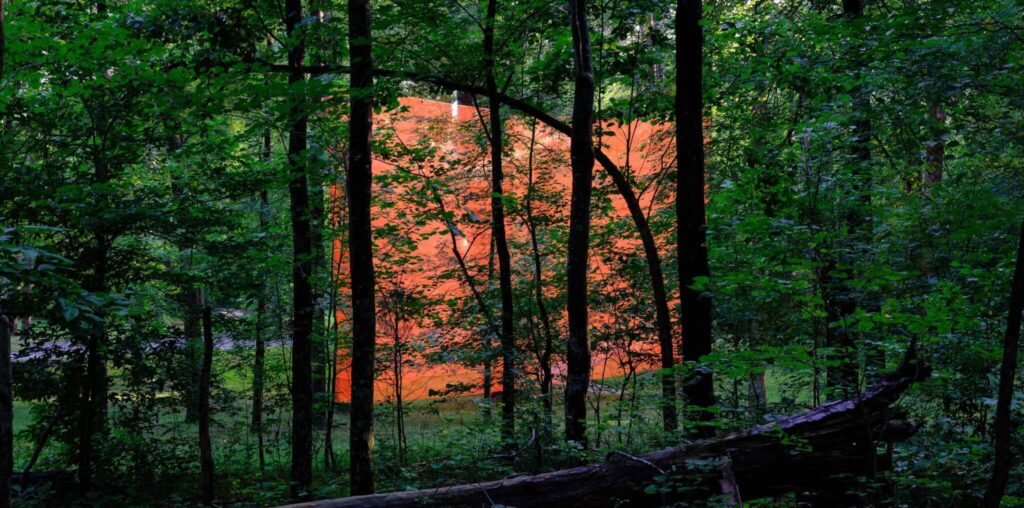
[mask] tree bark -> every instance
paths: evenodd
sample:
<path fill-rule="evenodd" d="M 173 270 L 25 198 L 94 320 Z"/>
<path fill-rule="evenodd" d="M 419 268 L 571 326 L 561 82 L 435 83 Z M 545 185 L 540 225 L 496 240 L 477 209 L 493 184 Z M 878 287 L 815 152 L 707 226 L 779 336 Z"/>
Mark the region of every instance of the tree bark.
<path fill-rule="evenodd" d="M 685 361 L 698 362 L 712 350 L 712 304 L 710 296 L 694 288 L 698 278 L 710 276 L 706 238 L 705 197 L 705 170 L 703 124 L 703 37 L 701 25 L 702 5 L 701 0 L 678 0 L 676 14 L 676 94 L 675 99 L 677 159 L 678 163 L 675 208 L 677 216 L 677 249 L 681 307 L 681 321 L 683 330 L 682 355 Z M 701 369 L 685 380 L 683 390 L 689 405 L 704 409 L 715 403 L 712 376 L 709 371 Z M 712 413 L 702 409 L 695 414 L 698 421 L 705 422 L 712 419 Z M 714 431 L 708 426 L 700 425 L 697 430 L 699 435 L 706 437 Z"/>
<path fill-rule="evenodd" d="M 1015 270 L 1012 282 L 1006 330 L 1004 336 L 1002 359 L 994 428 L 994 459 L 991 477 L 984 496 L 984 506 L 995 508 L 999 506 L 1005 492 L 1013 458 L 1010 450 L 1014 425 L 1011 418 L 1011 407 L 1021 332 L 1021 320 L 1024 309 L 1024 223 L 1022 223 L 1018 247 Z"/>
<path fill-rule="evenodd" d="M 497 0 L 488 0 L 483 32 L 484 42 L 484 56 L 486 71 L 486 84 L 489 100 L 490 137 L 491 153 L 491 187 L 492 229 L 498 261 L 501 302 L 501 319 L 500 340 L 502 355 L 502 415 L 501 436 L 504 443 L 511 444 L 514 440 L 515 405 L 516 353 L 514 323 L 513 293 L 511 279 L 511 263 L 505 225 L 505 215 L 503 203 L 503 126 L 500 113 L 501 101 L 498 95 L 499 89 L 494 75 L 495 61 L 494 34 L 496 18 Z"/>
<path fill-rule="evenodd" d="M 565 392 L 565 413 L 566 439 L 586 445 L 586 399 L 590 378 L 590 347 L 588 337 L 588 264 L 592 186 L 594 159 L 593 134 L 594 73 L 592 61 L 586 0 L 569 0 L 569 13 L 573 44 L 574 92 L 570 149 L 572 172 L 570 218 L 567 263 L 567 302 L 569 335 L 567 343 L 567 376 Z"/>
<path fill-rule="evenodd" d="M 312 273 L 312 240 L 309 216 L 309 197 L 306 165 L 307 133 L 307 119 L 303 110 L 305 74 L 300 69 L 303 64 L 305 49 L 300 30 L 302 18 L 301 0 L 285 0 L 285 24 L 291 46 L 288 51 L 289 77 L 289 140 L 288 153 L 290 209 L 293 243 L 293 261 L 292 272 L 293 294 L 292 369 L 292 436 L 291 459 L 291 494 L 295 499 L 307 496 L 312 480 L 312 425 L 313 413 L 312 402 L 311 343 L 314 296 L 310 278 Z"/>
<path fill-rule="evenodd" d="M 887 457 L 877 455 L 876 445 L 907 439 L 918 427 L 903 421 L 901 413 L 892 406 L 912 383 L 926 378 L 931 370 L 909 356 L 901 367 L 857 398 L 829 403 L 809 411 L 734 434 L 633 457 L 619 453 L 616 460 L 537 475 L 514 477 L 498 481 L 314 502 L 291 506 L 295 508 L 482 506 L 504 505 L 521 507 L 548 506 L 570 507 L 663 506 L 682 501 L 700 506 L 709 497 L 718 493 L 739 494 L 747 501 L 794 492 L 812 492 L 845 507 L 856 503 L 858 490 L 865 490 L 854 477 L 872 478 L 889 466 Z M 685 494 L 650 495 L 643 492 L 650 486 L 690 491 Z M 681 476 L 679 483 L 667 483 L 659 477 Z"/>
<path fill-rule="evenodd" d="M 348 0 L 349 31 L 348 40 L 352 68 L 350 93 L 351 97 L 348 188 L 350 209 L 350 234 L 349 241 L 352 285 L 353 327 L 352 364 L 352 390 L 350 438 L 351 490 L 354 495 L 374 492 L 373 449 L 373 389 L 376 336 L 375 311 L 375 289 L 371 216 L 372 173 L 371 156 L 373 71 L 372 66 L 370 0 Z"/>
<path fill-rule="evenodd" d="M 211 506 L 214 498 L 214 465 L 210 432 L 211 415 L 210 402 L 211 377 L 212 373 L 213 339 L 212 329 L 211 308 L 207 304 L 203 309 L 202 315 L 203 329 L 203 345 L 202 362 L 199 381 L 199 439 L 202 485 L 202 501 L 205 506 Z"/>
<path fill-rule="evenodd" d="M 12 507 L 11 490 L 13 470 L 13 399 L 11 361 L 11 348 L 12 322 L 6 315 L 0 312 L 0 508 L 8 508 Z M 0 25 L 2 25 L 2 15 L 0 15 Z M 0 4 L 0 12 L 2 12 L 2 4 Z"/>

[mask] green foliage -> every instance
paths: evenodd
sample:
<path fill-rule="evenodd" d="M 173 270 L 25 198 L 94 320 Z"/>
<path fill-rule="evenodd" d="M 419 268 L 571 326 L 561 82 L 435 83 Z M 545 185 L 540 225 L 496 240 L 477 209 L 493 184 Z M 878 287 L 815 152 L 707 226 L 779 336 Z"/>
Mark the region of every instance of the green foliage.
<path fill-rule="evenodd" d="M 1022 218 L 1024 139 L 1024 32 L 1019 1 L 868 2 L 864 17 L 843 16 L 840 1 L 705 1 L 705 85 L 710 275 L 696 285 L 715 304 L 714 353 L 661 372 L 647 261 L 634 225 L 609 178 L 598 170 L 594 194 L 590 293 L 592 351 L 617 373 L 595 380 L 590 403 L 590 450 L 560 440 L 560 369 L 556 368 L 550 414 L 542 398 L 543 360 L 560 365 L 566 331 L 567 155 L 556 134 L 506 106 L 506 186 L 501 197 L 510 230 L 520 390 L 516 444 L 527 448 L 510 460 L 500 442 L 493 401 L 477 396 L 483 381 L 455 381 L 430 401 L 388 401 L 378 407 L 377 462 L 381 490 L 423 488 L 537 472 L 680 443 L 690 426 L 666 434 L 659 425 L 660 379 L 703 369 L 715 373 L 715 427 L 724 432 L 766 423 L 840 396 L 834 373 L 852 364 L 862 388 L 895 365 L 913 344 L 935 373 L 899 403 L 921 430 L 893 450 L 895 505 L 946 506 L 977 502 L 987 480 L 998 362 L 1017 225 Z M 44 446 L 35 470 L 73 470 L 77 467 L 90 338 L 102 337 L 105 421 L 95 436 L 97 489 L 82 499 L 57 484 L 20 492 L 22 504 L 196 504 L 199 479 L 195 425 L 186 418 L 194 402 L 198 332 L 192 298 L 199 288 L 215 311 L 214 432 L 218 502 L 227 505 L 273 505 L 288 497 L 291 277 L 285 128 L 291 96 L 301 97 L 310 122 L 308 162 L 316 232 L 317 346 L 325 379 L 348 346 L 345 185 L 348 86 L 347 21 L 343 2 L 318 2 L 295 36 L 286 37 L 278 3 L 265 1 L 128 0 L 107 2 L 6 1 L 4 66 L 0 87 L 0 310 L 20 319 L 15 341 L 16 467 L 25 467 L 38 443 Z M 483 5 L 478 2 L 373 1 L 376 79 L 374 156 L 395 170 L 375 173 L 380 382 L 398 386 L 401 368 L 449 366 L 500 372 L 494 329 L 500 301 L 489 241 L 489 176 L 481 169 L 489 148 L 482 121 L 425 123 L 421 139 L 402 139 L 400 96 L 451 100 L 444 82 L 481 85 Z M 641 125 L 674 122 L 673 1 L 591 2 L 599 141 L 609 146 Z M 571 109 L 571 41 L 564 2 L 498 1 L 496 66 L 501 89 L 563 119 Z M 665 272 L 671 305 L 677 300 L 673 132 L 668 128 L 633 146 L 619 165 L 641 199 Z M 317 431 L 316 498 L 347 495 L 347 414 L 326 397 L 317 406 L 335 411 L 331 454 L 323 451 L 326 428 Z M 290 89 L 280 67 L 301 36 L 308 50 L 307 64 L 322 71 Z M 256 340 L 266 344 L 263 426 L 251 425 Z M 653 474 L 647 492 L 656 497 L 690 489 L 686 474 Z M 1016 463 L 1005 504 L 1024 505 L 1024 467 Z M 420 247 L 430 242 L 443 253 L 428 271 Z M 1024 390 L 1017 389 L 1013 416 L 1022 418 Z M 466 257 L 464 270 L 450 253 L 454 242 Z M 853 348 L 833 340 L 843 333 L 853 338 Z M 463 106 L 484 98 L 461 93 Z M 715 461 L 686 467 L 715 469 Z"/>

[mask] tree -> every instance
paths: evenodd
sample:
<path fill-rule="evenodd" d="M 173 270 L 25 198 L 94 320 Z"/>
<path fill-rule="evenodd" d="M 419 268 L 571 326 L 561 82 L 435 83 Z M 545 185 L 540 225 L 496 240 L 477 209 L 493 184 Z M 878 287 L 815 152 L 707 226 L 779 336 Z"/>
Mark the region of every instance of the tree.
<path fill-rule="evenodd" d="M 858 309 L 857 297 L 851 283 L 837 268 L 840 263 L 852 264 L 853 258 L 840 259 L 830 256 L 825 259 L 825 265 L 821 270 L 823 294 L 828 320 L 826 331 L 827 346 L 834 349 L 838 355 L 834 366 L 827 368 L 826 385 L 834 396 L 848 397 L 859 388 L 859 368 L 856 360 L 857 356 L 856 332 L 850 327 L 851 317 Z M 869 224 L 867 215 L 871 200 L 871 137 L 870 104 L 863 86 L 858 85 L 854 89 L 855 97 L 851 149 L 852 162 L 851 189 L 854 201 L 848 205 L 845 215 L 845 225 L 850 236 L 863 235 Z M 861 22 L 864 15 L 864 2 L 860 0 L 842 0 L 843 16 L 851 24 Z M 861 64 L 859 55 L 851 58 L 857 66 Z"/>
<path fill-rule="evenodd" d="M 213 504 L 214 496 L 214 462 L 210 431 L 211 418 L 210 397 L 213 351 L 214 347 L 213 338 L 211 309 L 208 303 L 205 302 L 202 313 L 203 341 L 202 356 L 198 390 L 199 406 L 198 416 L 199 424 L 199 445 L 201 458 L 202 500 L 204 505 L 209 506 Z"/>
<path fill-rule="evenodd" d="M 1001 505 L 1010 474 L 1012 456 L 1011 452 L 1013 425 L 1011 418 L 1011 406 L 1014 395 L 1014 381 L 1017 368 L 1021 331 L 1021 320 L 1024 309 L 1024 224 L 1022 222 L 1016 258 L 1016 264 L 1011 286 L 1011 293 L 1004 339 L 994 426 L 994 437 L 995 459 L 992 466 L 991 477 L 984 495 L 984 506 L 995 508 Z"/>
<path fill-rule="evenodd" d="M 351 71 L 349 126 L 349 165 L 347 185 L 349 204 L 349 246 L 352 287 L 352 394 L 350 439 L 351 490 L 353 494 L 365 494 L 374 492 L 373 449 L 373 388 L 376 341 L 375 308 L 375 287 L 371 214 L 372 161 L 371 153 L 373 80 L 372 38 L 369 0 L 348 0 L 349 31 L 348 36 Z"/>
<path fill-rule="evenodd" d="M 255 320 L 255 348 L 253 360 L 252 404 L 251 423 L 257 434 L 257 450 L 260 467 L 261 475 L 266 475 L 266 465 L 263 420 L 265 383 L 266 375 L 266 332 L 264 328 L 264 323 L 268 318 L 269 302 L 267 285 L 262 285 L 258 288 L 257 305 L 257 312 Z M 259 228 L 261 233 L 266 232 L 270 214 L 269 193 L 265 188 L 259 191 Z M 264 129 L 261 151 L 261 161 L 269 164 L 271 155 L 271 137 L 270 128 Z"/>
<path fill-rule="evenodd" d="M 703 61 L 702 0 L 679 0 L 676 9 L 676 78 L 675 112 L 676 118 L 677 183 L 675 204 L 678 239 L 677 248 L 681 309 L 681 321 L 683 330 L 682 353 L 683 359 L 689 362 L 700 362 L 702 357 L 710 353 L 712 348 L 712 303 L 709 295 L 697 285 L 710 276 L 706 238 L 704 137 L 703 132 Z M 699 366 L 697 371 L 683 385 L 688 404 L 698 408 L 697 419 L 702 422 L 710 421 L 713 415 L 705 409 L 715 404 L 712 374 Z M 706 436 L 712 432 L 709 427 L 700 426 L 697 433 Z"/>
<path fill-rule="evenodd" d="M 0 451 L 0 494 L 0 508 L 11 508 L 11 485 L 13 470 L 13 398 L 11 372 L 11 337 L 12 323 L 4 313 L 0 310 Z"/>
<path fill-rule="evenodd" d="M 532 120 L 531 125 L 527 167 L 527 188 L 524 205 L 525 213 L 525 224 L 528 231 L 533 262 L 534 288 L 533 294 L 541 323 L 543 342 L 543 346 L 538 345 L 537 355 L 540 373 L 540 391 L 544 413 L 546 426 L 550 428 L 552 419 L 552 386 L 553 382 L 552 359 L 555 337 L 550 316 L 544 294 L 542 260 L 538 239 L 538 226 L 534 213 L 534 207 L 536 188 L 534 175 L 535 169 L 535 155 L 537 144 L 537 120 Z"/>
<path fill-rule="evenodd" d="M 511 260 L 506 232 L 503 183 L 504 177 L 502 166 L 503 150 L 503 126 L 500 109 L 501 105 L 498 86 L 495 76 L 495 42 L 494 37 L 497 7 L 497 0 L 487 0 L 486 16 L 483 24 L 484 46 L 484 63 L 486 70 L 486 86 L 489 100 L 491 173 L 491 201 L 493 238 L 498 261 L 501 299 L 501 320 L 500 339 L 502 355 L 502 439 L 509 444 L 514 438 L 515 410 L 516 356 L 514 321 L 514 306 L 511 276 Z"/>
<path fill-rule="evenodd" d="M 0 308 L 0 451 L 0 498 L 0 508 L 11 508 L 11 482 L 13 470 L 13 400 L 11 362 L 11 337 L 12 323 L 2 308 Z M 6 79 L 4 63 L 5 45 L 4 22 L 4 1 L 0 0 L 0 79 Z M 0 138 L 4 147 L 0 147 L 0 161 L 6 162 L 5 147 L 7 142 Z M 6 131 L 6 125 L 0 125 L 0 129 Z"/>
<path fill-rule="evenodd" d="M 593 170 L 594 163 L 593 128 L 594 78 L 586 0 L 569 0 L 569 15 L 573 44 L 574 88 L 570 155 L 572 170 L 572 182 L 567 261 L 568 317 L 569 332 L 566 351 L 567 371 L 565 394 L 566 439 L 586 445 L 586 399 L 590 378 L 590 346 L 588 338 L 588 323 L 587 285 Z"/>
<path fill-rule="evenodd" d="M 304 65 L 305 49 L 301 26 L 302 18 L 301 0 L 287 0 L 285 7 L 285 21 L 289 43 L 288 56 L 289 73 L 288 78 L 288 118 L 289 122 L 288 153 L 290 209 L 293 245 L 292 278 L 293 294 L 292 359 L 292 416 L 291 489 L 294 498 L 308 497 L 308 490 L 312 482 L 312 429 L 313 417 L 312 384 L 312 332 L 314 309 L 314 298 L 311 280 L 313 248 L 309 216 L 310 211 L 306 168 L 307 122 L 304 104 L 305 72 L 300 68 Z"/>

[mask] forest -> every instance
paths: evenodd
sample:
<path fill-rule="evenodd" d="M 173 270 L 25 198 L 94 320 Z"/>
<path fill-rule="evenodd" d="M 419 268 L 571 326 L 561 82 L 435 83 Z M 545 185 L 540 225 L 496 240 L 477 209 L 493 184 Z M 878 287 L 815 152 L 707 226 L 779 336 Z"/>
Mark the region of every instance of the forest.
<path fill-rule="evenodd" d="M 1024 296 L 1024 1 L 1001 0 L 0 0 L 0 508 L 68 506 L 523 507 L 745 506 L 1024 507 L 1024 384 L 1019 352 Z"/>

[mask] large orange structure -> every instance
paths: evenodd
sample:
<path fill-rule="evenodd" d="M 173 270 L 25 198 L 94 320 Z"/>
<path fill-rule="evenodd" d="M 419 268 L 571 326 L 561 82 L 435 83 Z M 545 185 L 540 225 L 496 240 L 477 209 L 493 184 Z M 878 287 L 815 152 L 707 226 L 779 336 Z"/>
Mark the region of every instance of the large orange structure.
<path fill-rule="evenodd" d="M 471 291 L 463 278 L 438 277 L 456 266 L 452 242 L 456 243 L 478 285 L 486 284 L 489 252 L 489 171 L 487 147 L 481 128 L 488 112 L 485 108 L 414 98 L 401 98 L 399 110 L 375 116 L 375 138 L 390 147 L 373 162 L 375 206 L 373 212 L 374 230 L 386 230 L 396 234 L 375 236 L 378 272 L 378 294 L 390 287 L 409 287 L 448 299 L 469 297 Z M 543 186 L 546 192 L 562 196 L 563 211 L 568 209 L 570 175 L 568 138 L 547 128 L 511 118 L 506 123 L 506 195 L 523 197 L 527 186 L 522 170 L 532 163 L 536 186 Z M 637 191 L 645 210 L 669 198 L 654 177 L 674 166 L 674 148 L 670 129 L 638 121 L 625 125 L 605 125 L 601 143 L 606 154 L 637 181 L 652 183 Z M 464 366 L 457 361 L 433 362 L 407 357 L 402 365 L 402 400 L 422 399 L 456 384 L 475 387 L 467 393 L 482 393 L 483 369 Z M 593 354 L 594 379 L 622 376 L 625 371 L 621 359 L 608 354 Z M 337 360 L 336 401 L 349 402 L 351 382 L 348 357 L 343 352 Z M 375 401 L 393 400 L 397 396 L 393 375 L 384 372 L 375 386 Z M 402 206 L 389 206 L 403 196 L 422 201 L 421 210 L 433 208 L 435 220 L 424 221 Z M 348 277 L 345 247 L 338 238 L 335 247 L 335 275 L 343 281 Z M 509 237 L 525 239 L 527 232 L 520 217 L 509 215 L 507 225 Z M 591 266 L 592 279 L 613 273 L 613 269 L 595 258 Z M 378 316 L 378 350 L 387 350 L 394 340 L 382 327 Z M 426 324 L 413 323 L 403 330 L 410 335 L 435 334 Z M 615 217 L 629 217 L 625 203 L 616 195 L 611 198 Z M 644 342 L 628 346 L 639 351 L 656 352 L 656 344 Z M 624 249 L 636 249 L 640 242 L 628 237 L 617 240 Z M 429 342 L 435 346 L 455 338 L 431 335 Z M 596 324 L 613 318 L 595 314 L 591 318 Z M 500 378 L 500 360 L 493 368 L 495 381 Z M 556 383 L 565 367 L 555 363 Z M 347 320 L 343 309 L 336 316 L 341 325 Z M 341 189 L 332 189 L 332 197 L 340 198 Z M 645 363 L 639 370 L 654 368 L 654 363 Z M 436 209 L 443 205 L 447 216 Z"/>

